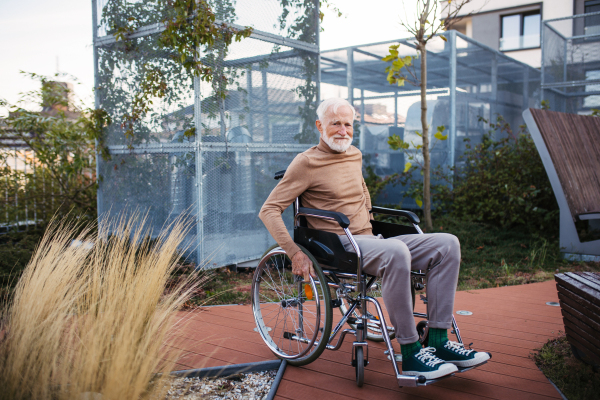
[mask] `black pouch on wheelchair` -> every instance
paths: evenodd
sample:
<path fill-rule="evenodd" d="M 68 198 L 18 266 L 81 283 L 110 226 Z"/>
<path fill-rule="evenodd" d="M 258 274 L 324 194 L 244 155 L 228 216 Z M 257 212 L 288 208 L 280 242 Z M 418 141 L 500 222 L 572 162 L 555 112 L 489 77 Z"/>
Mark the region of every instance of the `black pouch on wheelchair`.
<path fill-rule="evenodd" d="M 346 251 L 338 235 L 330 232 L 316 230 L 301 226 L 294 228 L 294 242 L 306 248 L 315 258 L 320 265 L 329 269 L 352 273 L 356 273 L 357 269 L 357 257 L 356 253 Z"/>

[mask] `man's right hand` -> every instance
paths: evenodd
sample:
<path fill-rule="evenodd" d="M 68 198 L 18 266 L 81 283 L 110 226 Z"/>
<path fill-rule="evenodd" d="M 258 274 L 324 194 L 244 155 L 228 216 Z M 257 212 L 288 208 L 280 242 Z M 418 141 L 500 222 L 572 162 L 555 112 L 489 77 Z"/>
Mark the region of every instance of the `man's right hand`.
<path fill-rule="evenodd" d="M 301 251 L 296 252 L 291 260 L 292 262 L 292 273 L 299 276 L 303 276 L 304 281 L 310 281 L 309 275 L 315 278 L 317 277 L 313 267 L 313 264 L 309 257 Z"/>

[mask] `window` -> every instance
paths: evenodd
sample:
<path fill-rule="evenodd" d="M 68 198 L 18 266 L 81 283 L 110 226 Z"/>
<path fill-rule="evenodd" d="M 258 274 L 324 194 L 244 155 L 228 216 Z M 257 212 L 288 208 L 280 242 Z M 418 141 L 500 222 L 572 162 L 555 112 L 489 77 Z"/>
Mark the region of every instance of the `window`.
<path fill-rule="evenodd" d="M 501 51 L 515 50 L 540 47 L 540 30 L 541 18 L 539 10 L 527 13 L 515 14 L 502 17 L 500 48 Z"/>
<path fill-rule="evenodd" d="M 600 15 L 592 15 L 594 16 L 585 17 L 585 34 L 588 35 L 600 34 Z M 600 10 L 600 0 L 594 0 L 590 1 L 585 1 L 585 6 L 584 10 L 585 14 L 599 12 Z"/>

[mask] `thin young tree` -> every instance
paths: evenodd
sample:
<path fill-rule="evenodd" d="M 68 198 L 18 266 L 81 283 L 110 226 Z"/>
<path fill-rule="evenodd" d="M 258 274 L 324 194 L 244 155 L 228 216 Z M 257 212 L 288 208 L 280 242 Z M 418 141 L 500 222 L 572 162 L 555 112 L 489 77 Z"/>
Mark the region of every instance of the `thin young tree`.
<path fill-rule="evenodd" d="M 422 138 L 422 144 L 415 146 L 417 150 L 421 150 L 423 155 L 422 169 L 423 175 L 423 209 L 425 226 L 427 230 L 432 230 L 430 178 L 431 173 L 430 162 L 430 141 L 429 132 L 430 128 L 427 121 L 427 45 L 432 38 L 451 28 L 454 23 L 463 18 L 458 15 L 465 5 L 474 1 L 472 0 L 416 0 L 417 6 L 416 19 L 410 20 L 405 17 L 401 24 L 415 40 L 417 56 L 420 60 L 420 74 L 417 74 L 412 62 L 414 57 L 410 56 L 400 56 L 398 49 L 400 44 L 390 45 L 389 54 L 382 60 L 391 63 L 386 69 L 388 82 L 395 85 L 402 86 L 407 82 L 420 88 L 421 106 L 421 122 L 422 130 L 419 134 Z M 398 136 L 394 135 L 390 137 L 388 142 L 393 149 L 401 149 L 405 150 L 409 148 L 409 144 L 402 141 Z M 444 127 L 438 127 L 435 137 L 444 141 L 448 136 L 443 134 Z M 411 163 L 406 163 L 405 172 L 410 169 Z M 440 35 L 441 40 L 447 40 L 444 36 Z"/>

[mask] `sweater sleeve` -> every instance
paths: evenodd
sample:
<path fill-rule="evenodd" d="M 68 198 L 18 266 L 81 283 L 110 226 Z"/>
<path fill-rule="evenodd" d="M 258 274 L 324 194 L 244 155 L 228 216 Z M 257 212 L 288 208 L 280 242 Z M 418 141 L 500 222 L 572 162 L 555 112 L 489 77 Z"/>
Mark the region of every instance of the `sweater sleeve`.
<path fill-rule="evenodd" d="M 364 180 L 364 177 L 362 181 L 363 191 L 365 196 L 365 200 L 366 206 L 368 210 L 371 210 L 372 206 L 370 195 L 368 189 Z"/>
<path fill-rule="evenodd" d="M 298 197 L 307 190 L 311 181 L 311 170 L 308 165 L 309 161 L 305 155 L 299 153 L 288 167 L 283 178 L 273 190 L 263 205 L 259 213 L 259 217 L 275 240 L 286 252 L 290 258 L 301 249 L 294 242 L 285 226 L 281 215 L 286 208 Z"/>

